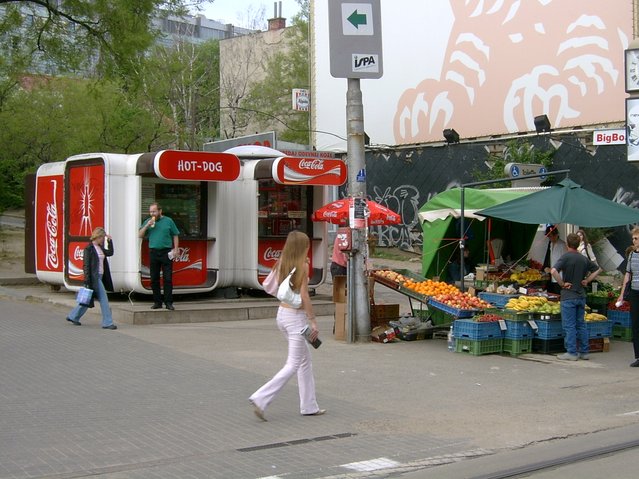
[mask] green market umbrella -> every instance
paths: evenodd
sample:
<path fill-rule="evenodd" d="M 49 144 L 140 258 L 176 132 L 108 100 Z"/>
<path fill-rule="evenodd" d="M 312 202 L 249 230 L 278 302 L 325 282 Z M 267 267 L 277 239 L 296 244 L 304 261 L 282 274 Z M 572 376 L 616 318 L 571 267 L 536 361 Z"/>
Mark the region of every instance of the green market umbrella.
<path fill-rule="evenodd" d="M 585 189 L 571 180 L 567 178 L 550 188 L 478 211 L 477 215 L 528 224 L 554 224 L 567 223 L 584 227 L 611 227 L 639 223 L 639 210 L 609 200 Z"/>

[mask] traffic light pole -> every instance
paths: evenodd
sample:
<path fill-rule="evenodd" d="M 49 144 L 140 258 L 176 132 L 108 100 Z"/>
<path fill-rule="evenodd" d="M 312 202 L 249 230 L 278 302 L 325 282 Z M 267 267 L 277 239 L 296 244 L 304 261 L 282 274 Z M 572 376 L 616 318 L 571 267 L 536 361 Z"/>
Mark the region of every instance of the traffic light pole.
<path fill-rule="evenodd" d="M 348 335 L 347 341 L 370 342 L 370 323 L 369 300 L 365 271 L 366 231 L 366 225 L 364 220 L 364 228 L 359 224 L 351 225 L 353 246 L 354 253 L 349 262 L 350 267 L 348 274 L 349 299 L 348 320 L 352 334 Z M 347 103 L 347 156 L 349 193 L 351 197 L 366 198 L 365 158 L 365 140 L 362 95 L 360 87 L 360 79 L 348 78 Z"/>

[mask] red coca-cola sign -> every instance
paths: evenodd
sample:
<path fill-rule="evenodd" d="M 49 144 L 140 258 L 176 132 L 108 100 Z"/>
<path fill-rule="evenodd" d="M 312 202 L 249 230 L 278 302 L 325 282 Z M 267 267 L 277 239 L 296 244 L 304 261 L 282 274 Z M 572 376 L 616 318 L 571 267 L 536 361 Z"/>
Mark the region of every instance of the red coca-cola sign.
<path fill-rule="evenodd" d="M 275 265 L 275 264 L 280 257 L 285 243 L 285 238 L 280 239 L 270 240 L 260 239 L 258 242 L 258 275 L 262 281 L 266 276 Z M 309 270 L 309 276 L 311 276 L 312 268 L 312 254 L 309 250 L 309 259 L 310 263 Z"/>
<path fill-rule="evenodd" d="M 241 166 L 239 158 L 233 154 L 225 153 L 200 152 L 172 150 L 165 150 L 157 153 L 154 159 L 154 170 L 157 176 L 164 179 L 194 181 L 234 181 L 239 177 Z"/>
<path fill-rule="evenodd" d="M 36 254 L 36 270 L 62 272 L 63 268 L 63 175 L 37 177 L 35 213 L 36 217 L 35 232 Z"/>
<path fill-rule="evenodd" d="M 178 288 L 182 286 L 202 286 L 206 284 L 207 278 L 207 240 L 181 240 L 177 255 L 173 261 L 173 283 L 174 287 Z M 150 289 L 150 277 L 148 241 L 143 241 L 141 255 L 141 280 L 144 287 Z"/>
<path fill-rule="evenodd" d="M 336 159 L 308 158 L 280 157 L 275 160 L 272 167 L 272 174 L 275 181 L 280 184 L 301 185 L 338 186 L 346 182 L 347 176 L 347 169 L 346 165 L 342 160 Z"/>

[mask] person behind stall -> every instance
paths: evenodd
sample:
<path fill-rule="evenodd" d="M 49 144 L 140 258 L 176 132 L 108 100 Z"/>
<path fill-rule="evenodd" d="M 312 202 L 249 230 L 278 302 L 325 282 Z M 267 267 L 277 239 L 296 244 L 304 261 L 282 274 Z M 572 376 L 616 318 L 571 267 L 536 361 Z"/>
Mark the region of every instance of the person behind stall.
<path fill-rule="evenodd" d="M 152 203 L 149 207 L 150 218 L 143 223 L 139 231 L 139 238 L 149 238 L 149 261 L 151 285 L 153 293 L 153 304 L 150 309 L 162 309 L 163 298 L 167 310 L 174 310 L 172 293 L 173 287 L 172 275 L 173 259 L 178 255 L 179 241 L 179 231 L 174 222 L 170 217 L 163 215 L 161 206 L 157 203 Z M 162 274 L 164 288 L 164 299 L 160 285 L 160 270 Z"/>
<path fill-rule="evenodd" d="M 335 276 L 346 276 L 347 274 L 348 254 L 338 248 L 337 242 L 334 242 L 333 246 L 333 250 L 331 258 L 330 270 L 333 281 L 335 281 Z"/>
<path fill-rule="evenodd" d="M 548 246 L 543 266 L 544 268 L 544 272 L 549 273 L 551 272 L 551 268 L 567 251 L 566 243 L 559 238 L 559 233 L 557 229 L 554 225 L 551 225 L 546 228 L 546 235 L 549 240 Z M 551 278 L 546 287 L 549 293 L 560 294 L 561 292 L 561 288 L 555 278 L 551 274 Z"/>
<path fill-rule="evenodd" d="M 302 299 L 302 306 L 297 310 L 281 301 L 276 318 L 278 327 L 288 341 L 288 352 L 286 363 L 278 373 L 249 397 L 249 401 L 254 409 L 254 413 L 265 422 L 265 410 L 292 377 L 296 374 L 298 386 L 300 403 L 300 413 L 304 416 L 317 416 L 322 415 L 327 411 L 319 408 L 317 404 L 311 358 L 311 353 L 307 339 L 300 332 L 310 323 L 311 333 L 308 341 L 314 341 L 318 336 L 318 328 L 308 290 L 309 265 L 308 254 L 310 243 L 308 236 L 304 233 L 299 231 L 292 231 L 288 235 L 280 257 L 274 266 L 278 272 L 278 282 L 281 283 L 288 275 L 295 266 L 296 270 L 291 280 L 294 291 L 299 291 Z"/>
<path fill-rule="evenodd" d="M 102 329 L 112 330 L 116 330 L 117 326 L 113 322 L 112 315 L 107 295 L 107 291 L 113 291 L 114 290 L 109 268 L 109 263 L 106 258 L 113 255 L 114 251 L 111 236 L 107 234 L 103 228 L 99 227 L 94 229 L 90 238 L 90 242 L 85 248 L 83 252 L 83 263 L 84 285 L 85 287 L 93 290 L 93 296 L 90 301 L 89 306 L 77 305 L 69 314 L 66 319 L 75 326 L 81 326 L 80 318 L 84 315 L 88 308 L 94 307 L 94 298 L 97 298 L 100 304 L 102 316 Z"/>
<path fill-rule="evenodd" d="M 633 349 L 635 360 L 629 365 L 632 367 L 639 367 L 639 227 L 635 227 L 631 232 L 632 240 L 632 246 L 626 251 L 627 257 L 626 272 L 624 276 L 621 292 L 616 302 L 623 302 L 624 292 L 627 285 L 630 284 L 629 288 L 628 300 L 630 304 L 631 330 L 632 334 Z"/>
<path fill-rule="evenodd" d="M 448 276 L 451 283 L 461 281 L 461 260 L 458 251 L 454 255 L 454 259 L 449 263 L 448 272 Z M 464 252 L 464 277 L 470 273 L 475 271 L 475 264 L 471 257 L 469 249 L 465 247 Z"/>
<path fill-rule="evenodd" d="M 581 254 L 586 257 L 591 261 L 596 262 L 596 257 L 593 250 L 591 245 L 588 240 L 586 233 L 583 229 L 580 229 L 575 232 L 580 237 L 580 242 L 578 250 Z"/>
<path fill-rule="evenodd" d="M 562 326 L 565 336 L 563 341 L 567 352 L 557 356 L 558 359 L 575 361 L 579 359 L 589 360 L 589 335 L 585 321 L 586 294 L 585 289 L 589 283 L 593 281 L 602 270 L 595 262 L 589 260 L 578 252 L 580 237 L 576 234 L 572 233 L 567 236 L 568 251 L 551 267 L 551 274 L 561 289 L 561 316 Z"/>

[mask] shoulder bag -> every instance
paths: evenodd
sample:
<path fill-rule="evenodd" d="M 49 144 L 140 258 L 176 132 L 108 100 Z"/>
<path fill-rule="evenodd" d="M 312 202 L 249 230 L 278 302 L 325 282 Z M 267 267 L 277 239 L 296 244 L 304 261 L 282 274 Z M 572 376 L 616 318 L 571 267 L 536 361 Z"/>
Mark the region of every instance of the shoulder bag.
<path fill-rule="evenodd" d="M 277 296 L 278 290 L 279 285 L 277 280 L 278 272 L 277 273 L 278 268 L 274 267 L 266 278 L 263 282 L 262 285 L 265 292 L 272 296 Z"/>
<path fill-rule="evenodd" d="M 279 285 L 277 293 L 277 299 L 286 304 L 294 308 L 299 308 L 302 304 L 302 299 L 300 293 L 294 292 L 290 284 L 292 276 L 296 270 L 295 266 L 280 285 Z"/>

